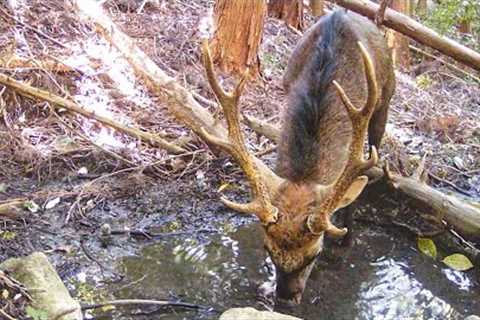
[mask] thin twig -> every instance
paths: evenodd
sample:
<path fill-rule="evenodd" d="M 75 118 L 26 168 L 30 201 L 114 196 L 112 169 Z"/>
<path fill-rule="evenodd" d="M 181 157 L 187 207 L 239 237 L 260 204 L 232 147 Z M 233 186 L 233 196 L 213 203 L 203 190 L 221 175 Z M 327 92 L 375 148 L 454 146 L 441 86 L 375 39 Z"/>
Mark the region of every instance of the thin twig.
<path fill-rule="evenodd" d="M 4 316 L 9 320 L 18 320 L 7 313 L 2 309 L 0 309 L 0 314 Z"/>
<path fill-rule="evenodd" d="M 26 24 L 10 14 L 4 10 L 0 7 L 0 12 L 1 12 L 19 24 L 28 29 L 38 34 L 47 39 L 64 48 L 68 49 L 70 48 L 66 45 L 53 38 L 39 30 Z"/>
<path fill-rule="evenodd" d="M 211 309 L 210 307 L 189 303 L 179 302 L 175 302 L 164 300 L 156 300 L 134 299 L 126 299 L 124 300 L 114 300 L 101 303 L 94 304 L 88 305 L 84 305 L 80 308 L 83 310 L 88 310 L 100 308 L 107 306 L 118 306 L 139 305 L 157 305 L 173 307 L 179 307 L 193 309 Z"/>
<path fill-rule="evenodd" d="M 80 137 L 85 141 L 89 143 L 94 146 L 94 147 L 118 160 L 123 162 L 130 166 L 135 165 L 134 163 L 114 152 L 104 148 L 94 142 L 78 130 L 74 128 L 68 124 L 62 119 L 51 105 L 49 105 L 51 111 L 58 120 L 66 127 L 71 131 Z"/>
<path fill-rule="evenodd" d="M 85 246 L 85 245 L 84 241 L 80 241 L 80 246 L 87 258 L 94 262 L 99 266 L 103 276 L 104 270 L 108 269 L 94 257 L 91 254 L 87 249 Z M 112 271 L 111 269 L 110 271 Z"/>
<path fill-rule="evenodd" d="M 472 197 L 472 194 L 471 194 L 466 190 L 456 185 L 452 182 L 449 181 L 441 178 L 430 172 L 427 174 L 434 179 L 442 183 L 446 184 L 450 186 L 457 191 L 467 196 Z"/>
<path fill-rule="evenodd" d="M 478 255 L 480 251 L 479 251 L 480 249 L 476 248 L 473 244 L 463 238 L 461 235 L 451 228 L 449 228 L 449 232 L 455 237 L 464 245 L 469 248 L 475 251 L 476 254 Z"/>
<path fill-rule="evenodd" d="M 468 72 L 448 62 L 443 59 L 437 57 L 423 50 L 412 45 L 408 45 L 410 49 L 436 61 L 438 61 L 446 66 L 451 69 L 461 73 L 479 83 L 480 83 L 480 78 L 479 78 Z"/>
<path fill-rule="evenodd" d="M 277 150 L 277 146 L 272 146 L 268 148 L 267 148 L 264 150 L 260 151 L 256 153 L 255 154 L 256 157 L 261 157 L 265 155 L 269 154 Z"/>

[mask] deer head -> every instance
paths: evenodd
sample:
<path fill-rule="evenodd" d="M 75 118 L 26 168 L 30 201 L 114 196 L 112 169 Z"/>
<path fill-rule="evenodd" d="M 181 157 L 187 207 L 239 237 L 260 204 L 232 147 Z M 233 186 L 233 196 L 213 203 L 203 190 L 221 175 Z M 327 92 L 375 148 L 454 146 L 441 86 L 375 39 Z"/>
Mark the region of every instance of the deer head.
<path fill-rule="evenodd" d="M 347 94 L 339 83 L 334 80 L 332 85 L 349 119 L 351 127 L 351 137 L 349 145 L 345 146 L 346 160 L 341 170 L 335 174 L 335 178 L 326 184 L 320 184 L 310 180 L 293 181 L 276 175 L 264 164 L 248 152 L 240 126 L 239 100 L 246 80 L 246 74 L 231 93 L 227 93 L 220 85 L 215 75 L 207 41 L 203 45 L 204 64 L 209 82 L 224 112 L 228 128 L 228 137 L 222 138 L 209 134 L 205 129 L 200 132 L 204 140 L 221 148 L 232 156 L 241 167 L 249 181 L 253 192 L 253 202 L 241 204 L 220 198 L 225 205 L 237 211 L 256 215 L 262 224 L 265 236 L 264 245 L 276 268 L 277 278 L 277 293 L 279 297 L 295 303 L 299 303 L 316 257 L 322 248 L 324 234 L 336 237 L 345 235 L 348 230 L 337 228 L 330 220 L 332 215 L 336 210 L 349 204 L 358 197 L 369 180 L 362 173 L 376 164 L 378 158 L 376 149 L 373 145 L 368 161 L 364 159 L 364 143 L 369 122 L 378 100 L 378 90 L 374 66 L 368 53 L 362 43 L 358 42 L 365 71 L 368 94 L 365 105 L 359 108 L 353 105 Z"/>

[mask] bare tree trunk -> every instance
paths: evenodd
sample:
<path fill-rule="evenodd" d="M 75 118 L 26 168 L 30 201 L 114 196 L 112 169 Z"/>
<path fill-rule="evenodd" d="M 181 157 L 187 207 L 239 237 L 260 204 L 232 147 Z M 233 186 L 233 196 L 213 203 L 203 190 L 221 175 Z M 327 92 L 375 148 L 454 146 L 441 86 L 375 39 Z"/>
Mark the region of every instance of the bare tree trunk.
<path fill-rule="evenodd" d="M 324 0 L 310 0 L 310 5 L 312 12 L 312 13 L 315 17 L 319 17 L 324 15 Z"/>
<path fill-rule="evenodd" d="M 461 33 L 467 34 L 471 34 L 472 32 L 472 25 L 471 21 L 467 20 L 463 20 L 459 22 L 457 26 L 457 30 Z"/>
<path fill-rule="evenodd" d="M 418 0 L 418 2 L 416 8 L 416 12 L 419 16 L 423 16 L 427 14 L 428 9 L 427 4 L 427 0 Z"/>
<path fill-rule="evenodd" d="M 214 10 L 215 14 L 216 29 L 212 42 L 212 48 L 214 60 L 220 67 L 223 71 L 231 73 L 241 74 L 249 67 L 251 77 L 255 77 L 259 74 L 260 65 L 258 54 L 258 50 L 262 37 L 264 20 L 267 8 L 265 0 L 244 0 L 240 1 L 222 0 L 217 0 Z"/>
<path fill-rule="evenodd" d="M 408 15 L 410 16 L 414 16 L 415 15 L 415 11 L 417 6 L 416 4 L 416 0 L 409 0 L 409 11 Z"/>
<path fill-rule="evenodd" d="M 279 19 L 283 20 L 290 26 L 296 29 L 301 30 L 303 29 L 303 0 L 270 0 L 268 4 L 268 12 L 269 16 Z"/>
<path fill-rule="evenodd" d="M 409 39 L 400 33 L 392 30 L 387 31 L 387 39 L 389 47 L 392 49 L 392 56 L 394 64 L 397 68 L 406 69 L 410 68 L 410 58 L 409 43 Z M 403 0 L 393 0 L 390 7 L 394 10 L 399 12 L 408 16 L 410 11 L 409 8 L 409 1 Z"/>

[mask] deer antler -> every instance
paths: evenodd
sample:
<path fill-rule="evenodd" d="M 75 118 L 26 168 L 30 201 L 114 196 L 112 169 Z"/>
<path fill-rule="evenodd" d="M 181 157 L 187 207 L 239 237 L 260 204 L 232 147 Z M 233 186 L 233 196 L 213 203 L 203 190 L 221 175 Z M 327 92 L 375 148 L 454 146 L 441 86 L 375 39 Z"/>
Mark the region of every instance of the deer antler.
<path fill-rule="evenodd" d="M 222 88 L 217 79 L 213 67 L 213 63 L 210 53 L 208 41 L 205 39 L 202 46 L 203 56 L 203 60 L 208 80 L 212 89 L 218 100 L 224 112 L 228 128 L 228 140 L 216 137 L 212 135 L 202 128 L 202 138 L 211 143 L 218 146 L 231 155 L 240 166 L 246 175 L 254 192 L 254 199 L 252 202 L 245 204 L 236 203 L 222 197 L 221 200 L 225 205 L 237 211 L 255 214 L 265 226 L 278 220 L 278 209 L 271 204 L 270 195 L 275 190 L 268 190 L 267 186 L 264 181 L 265 178 L 261 171 L 256 164 L 253 156 L 248 152 L 240 126 L 239 100 L 244 88 L 248 73 L 248 69 L 237 85 L 232 93 L 228 93 Z"/>
<path fill-rule="evenodd" d="M 357 42 L 364 62 L 368 91 L 367 100 L 363 108 L 359 109 L 355 107 L 339 83 L 334 80 L 333 84 L 337 92 L 345 107 L 352 124 L 352 139 L 349 149 L 349 154 L 346 165 L 340 176 L 330 185 L 318 187 L 318 194 L 323 194 L 328 193 L 328 197 L 323 201 L 322 205 L 317 213 L 310 215 L 307 219 L 307 226 L 311 233 L 316 234 L 325 232 L 334 236 L 339 236 L 343 235 L 347 232 L 346 228 L 340 229 L 333 225 L 330 220 L 331 215 L 339 208 L 346 205 L 342 203 L 347 193 L 353 193 L 349 200 L 355 199 L 360 193 L 368 181 L 367 176 L 359 176 L 365 171 L 375 165 L 378 160 L 378 155 L 375 146 L 371 146 L 370 157 L 367 161 L 364 158 L 364 140 L 366 136 L 369 122 L 378 101 L 378 89 L 374 66 L 370 56 L 362 43 Z"/>

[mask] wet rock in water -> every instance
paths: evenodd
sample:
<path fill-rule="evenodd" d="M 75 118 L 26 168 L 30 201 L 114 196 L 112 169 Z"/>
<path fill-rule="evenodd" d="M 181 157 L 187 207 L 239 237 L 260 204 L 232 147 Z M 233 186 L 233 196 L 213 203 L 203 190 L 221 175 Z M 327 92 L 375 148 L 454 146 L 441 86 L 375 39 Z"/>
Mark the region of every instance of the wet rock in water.
<path fill-rule="evenodd" d="M 219 320 L 302 320 L 299 318 L 288 315 L 281 314 L 276 312 L 264 311 L 259 311 L 255 309 L 250 307 L 244 308 L 233 308 L 226 311 L 220 316 Z"/>
<path fill-rule="evenodd" d="M 33 300 L 32 307 L 38 310 L 41 310 L 47 313 L 48 319 L 71 320 L 82 320 L 83 318 L 79 303 L 72 298 L 54 268 L 48 260 L 45 254 L 37 252 L 22 258 L 12 258 L 5 261 L 0 264 L 0 269 L 8 273 L 17 280 L 24 284 L 24 285 L 31 295 Z M 63 314 L 65 316 L 58 317 Z"/>

